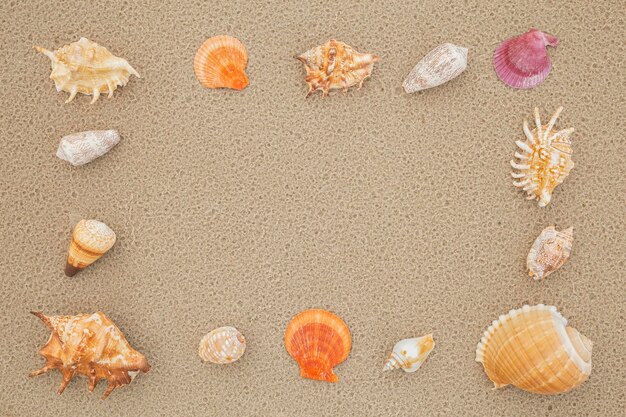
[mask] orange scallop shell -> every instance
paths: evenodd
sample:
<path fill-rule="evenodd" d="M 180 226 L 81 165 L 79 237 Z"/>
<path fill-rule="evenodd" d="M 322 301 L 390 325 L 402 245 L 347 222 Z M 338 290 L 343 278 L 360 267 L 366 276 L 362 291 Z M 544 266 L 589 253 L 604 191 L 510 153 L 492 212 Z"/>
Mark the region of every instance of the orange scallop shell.
<path fill-rule="evenodd" d="M 318 309 L 312 309 L 301 312 L 292 319 L 287 327 L 285 334 L 285 346 L 287 351 L 300 365 L 300 377 L 329 382 L 337 382 L 338 378 L 333 371 L 334 366 L 338 365 L 348 357 L 351 347 L 351 337 L 349 329 L 342 319 L 329 311 Z"/>
<path fill-rule="evenodd" d="M 249 83 L 245 71 L 248 59 L 248 55 L 245 47 L 238 39 L 225 35 L 208 38 L 198 50 L 195 56 L 194 63 L 194 71 L 201 85 L 206 88 L 229 88 L 237 90 L 243 90 Z"/>

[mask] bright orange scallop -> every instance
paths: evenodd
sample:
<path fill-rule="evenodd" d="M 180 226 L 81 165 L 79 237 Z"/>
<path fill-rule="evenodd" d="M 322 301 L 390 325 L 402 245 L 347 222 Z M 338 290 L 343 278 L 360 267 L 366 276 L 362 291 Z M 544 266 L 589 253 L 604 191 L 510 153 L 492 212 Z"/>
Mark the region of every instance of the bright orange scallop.
<path fill-rule="evenodd" d="M 287 327 L 285 334 L 285 345 L 287 352 L 300 364 L 300 377 L 330 382 L 337 382 L 338 378 L 333 371 L 334 366 L 338 365 L 348 357 L 351 347 L 351 337 L 349 329 L 342 319 L 329 311 L 318 309 L 312 309 L 301 312 L 293 318 Z"/>
<path fill-rule="evenodd" d="M 245 71 L 247 65 L 248 55 L 245 47 L 238 39 L 225 35 L 208 38 L 198 50 L 194 59 L 194 71 L 201 85 L 207 88 L 229 88 L 237 90 L 243 90 L 249 83 Z"/>

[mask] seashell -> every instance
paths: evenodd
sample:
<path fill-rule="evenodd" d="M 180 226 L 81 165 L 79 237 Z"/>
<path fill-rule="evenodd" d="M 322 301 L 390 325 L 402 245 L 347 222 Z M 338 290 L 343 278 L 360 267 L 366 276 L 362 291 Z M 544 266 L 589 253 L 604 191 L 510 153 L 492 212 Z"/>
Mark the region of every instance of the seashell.
<path fill-rule="evenodd" d="M 72 238 L 68 251 L 67 261 L 65 269 L 65 274 L 70 278 L 97 260 L 109 250 L 114 244 L 116 240 L 116 234 L 105 224 L 96 220 L 86 220 L 82 219 L 75 227 L 73 231 Z"/>
<path fill-rule="evenodd" d="M 550 58 L 547 52 L 547 46 L 554 46 L 558 45 L 558 39 L 554 36 L 532 28 L 527 33 L 505 40 L 496 50 L 493 57 L 493 63 L 497 76 L 508 86 L 518 89 L 530 89 L 540 84 L 547 78 L 552 66 Z"/>
<path fill-rule="evenodd" d="M 292 319 L 288 325 L 285 334 L 285 346 L 287 351 L 297 362 L 300 368 L 300 377 L 329 382 L 338 382 L 338 377 L 333 373 L 333 368 L 342 362 L 348 357 L 351 347 L 351 337 L 349 329 L 342 319 L 329 311 L 318 309 L 312 309 L 301 312 Z"/>
<path fill-rule="evenodd" d="M 395 344 L 389 358 L 386 362 L 383 371 L 390 371 L 400 368 L 407 372 L 411 373 L 417 371 L 421 366 L 435 346 L 432 334 L 421 337 L 401 340 Z"/>
<path fill-rule="evenodd" d="M 511 161 L 511 166 L 519 172 L 512 172 L 511 176 L 517 180 L 512 183 L 517 187 L 522 188 L 527 194 L 529 200 L 536 199 L 540 207 L 544 207 L 550 202 L 554 188 L 563 182 L 574 166 L 571 156 L 573 152 L 569 137 L 575 129 L 571 128 L 552 133 L 554 125 L 563 108 L 559 107 L 547 125 L 542 125 L 537 107 L 534 111 L 536 127 L 531 132 L 525 119 L 523 127 L 526 137 L 526 141 L 515 141 L 521 152 L 514 153 L 519 162 Z"/>
<path fill-rule="evenodd" d="M 572 327 L 567 326 L 567 321 L 554 307 L 541 305 L 526 306 L 501 316 L 485 331 L 476 351 L 476 361 L 482 363 L 485 372 L 497 389 L 510 384 L 526 391 L 541 394 L 555 394 L 567 392 L 581 384 L 588 379 L 592 368 L 591 358 L 592 342 Z"/>
<path fill-rule="evenodd" d="M 553 272 L 560 268 L 569 258 L 571 251 L 573 239 L 573 226 L 563 231 L 557 231 L 554 226 L 549 226 L 542 231 L 535 241 L 527 257 L 527 267 L 530 275 L 536 280 L 540 280 L 545 278 Z"/>
<path fill-rule="evenodd" d="M 248 59 L 248 54 L 244 45 L 237 39 L 233 37 L 224 35 L 209 38 L 201 45 L 196 54 L 194 60 L 194 71 L 197 78 L 203 87 L 208 88 L 228 88 L 238 90 L 243 90 L 249 83 L 245 71 Z"/>
<path fill-rule="evenodd" d="M 87 131 L 64 136 L 61 140 L 56 155 L 59 158 L 68 162 L 74 166 L 80 166 L 92 161 L 108 152 L 111 149 L 120 141 L 120 134 L 115 130 L 106 130 L 104 131 Z"/>
<path fill-rule="evenodd" d="M 70 93 L 70 97 L 66 100 L 66 104 L 72 101 L 77 93 L 94 96 L 90 103 L 97 101 L 101 93 L 108 91 L 108 98 L 113 97 L 113 91 L 119 86 L 125 86 L 131 74 L 139 77 L 137 71 L 124 59 L 114 56 L 106 48 L 81 36 L 79 41 L 69 44 L 53 52 L 36 45 L 35 49 L 50 58 L 52 65 L 52 71 L 50 78 L 54 80 L 57 91 L 64 91 Z"/>
<path fill-rule="evenodd" d="M 35 316 L 39 317 L 52 332 L 47 344 L 41 348 L 39 352 L 46 360 L 46 364 L 40 369 L 30 373 L 30 377 L 40 375 L 56 368 L 62 373 L 63 379 L 57 393 L 62 393 L 75 375 L 83 375 L 89 379 L 89 391 L 92 393 L 100 379 L 107 379 L 108 386 L 102 398 L 106 399 L 114 389 L 130 383 L 140 371 L 145 373 L 150 370 L 150 366 L 144 356 L 132 348 L 122 333 L 114 323 L 101 312 L 75 316 L 46 316 L 41 312 L 32 312 Z"/>
<path fill-rule="evenodd" d="M 467 65 L 468 49 L 463 47 L 454 45 L 449 43 L 445 43 L 430 51 L 410 72 L 404 81 L 403 86 L 406 93 L 412 93 L 441 85 L 457 77 L 466 69 Z"/>
<path fill-rule="evenodd" d="M 212 330 L 201 339 L 199 346 L 198 353 L 202 360 L 218 364 L 228 364 L 237 361 L 244 354 L 246 347 L 246 341 L 243 335 L 234 327 L 226 326 Z"/>
<path fill-rule="evenodd" d="M 307 74 L 306 79 L 309 89 L 306 97 L 310 96 L 319 90 L 323 91 L 323 96 L 327 96 L 330 90 L 342 89 L 345 93 L 351 87 L 357 84 L 360 89 L 363 83 L 371 74 L 374 63 L 379 61 L 379 57 L 372 54 L 362 54 L 357 52 L 350 46 L 342 42 L 331 39 L 325 44 L 312 49 L 297 57 L 306 67 Z"/>

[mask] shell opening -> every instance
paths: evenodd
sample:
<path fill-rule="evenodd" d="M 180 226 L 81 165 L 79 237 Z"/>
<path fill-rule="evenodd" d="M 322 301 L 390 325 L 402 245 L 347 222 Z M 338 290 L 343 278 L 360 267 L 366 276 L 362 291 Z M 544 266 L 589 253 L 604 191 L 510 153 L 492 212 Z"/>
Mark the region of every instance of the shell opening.
<path fill-rule="evenodd" d="M 583 361 L 587 362 L 591 362 L 591 355 L 593 343 L 592 341 L 573 328 L 568 326 L 566 329 L 567 334 L 574 348 Z"/>

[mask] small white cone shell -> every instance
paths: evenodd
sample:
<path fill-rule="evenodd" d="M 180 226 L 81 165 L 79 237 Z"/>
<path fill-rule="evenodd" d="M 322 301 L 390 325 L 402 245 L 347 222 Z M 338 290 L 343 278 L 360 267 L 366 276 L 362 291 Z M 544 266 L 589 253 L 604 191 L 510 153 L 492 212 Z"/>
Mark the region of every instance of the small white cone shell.
<path fill-rule="evenodd" d="M 61 140 L 57 151 L 56 156 L 74 166 L 80 166 L 90 162 L 106 153 L 120 142 L 120 134 L 115 130 L 104 130 L 102 131 L 89 131 L 81 132 L 64 136 Z"/>
<path fill-rule="evenodd" d="M 414 93 L 426 89 L 438 86 L 455 78 L 461 74 L 467 67 L 468 49 L 457 45 L 446 43 L 429 52 L 411 71 L 403 82 L 403 86 L 406 93 Z"/>

